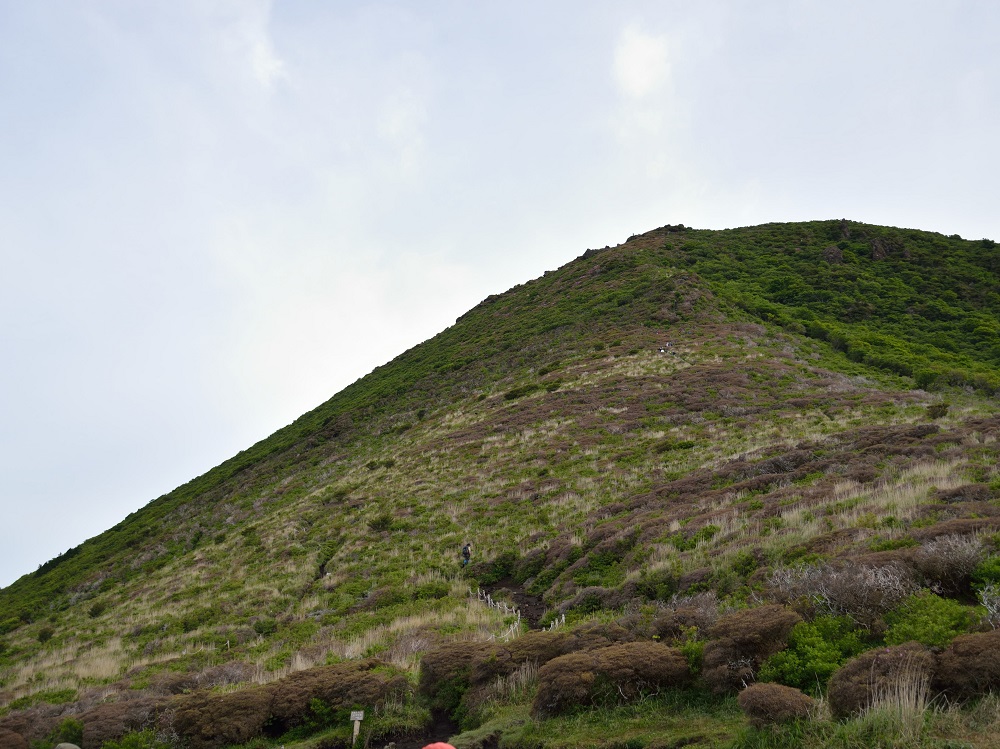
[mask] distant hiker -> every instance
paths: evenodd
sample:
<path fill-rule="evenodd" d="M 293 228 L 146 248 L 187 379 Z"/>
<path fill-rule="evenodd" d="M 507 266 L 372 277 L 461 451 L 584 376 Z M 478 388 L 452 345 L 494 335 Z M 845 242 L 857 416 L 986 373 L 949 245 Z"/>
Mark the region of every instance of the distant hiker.
<path fill-rule="evenodd" d="M 469 564 L 471 559 L 472 548 L 470 543 L 466 543 L 462 548 L 461 554 L 462 556 L 462 566 L 463 568 Z"/>

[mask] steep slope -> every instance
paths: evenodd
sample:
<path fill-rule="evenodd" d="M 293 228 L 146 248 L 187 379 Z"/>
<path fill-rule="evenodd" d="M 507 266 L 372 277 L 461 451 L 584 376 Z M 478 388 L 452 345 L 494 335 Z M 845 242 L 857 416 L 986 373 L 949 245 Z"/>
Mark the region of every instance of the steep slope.
<path fill-rule="evenodd" d="M 429 646 L 451 637 L 478 638 L 511 632 L 512 618 L 469 597 L 470 586 L 488 585 L 546 623 L 707 590 L 745 600 L 761 576 L 782 565 L 842 557 L 868 560 L 948 534 L 998 530 L 997 391 L 1000 381 L 1000 254 L 990 242 L 834 221 L 707 232 L 666 226 L 612 248 L 592 251 L 552 273 L 484 301 L 442 333 L 371 373 L 291 425 L 0 591 L 0 704 L 89 703 L 110 695 L 167 689 L 167 674 L 187 674 L 188 685 L 273 679 L 315 664 L 376 655 L 411 671 Z M 476 563 L 461 572 L 457 549 L 473 541 Z"/>

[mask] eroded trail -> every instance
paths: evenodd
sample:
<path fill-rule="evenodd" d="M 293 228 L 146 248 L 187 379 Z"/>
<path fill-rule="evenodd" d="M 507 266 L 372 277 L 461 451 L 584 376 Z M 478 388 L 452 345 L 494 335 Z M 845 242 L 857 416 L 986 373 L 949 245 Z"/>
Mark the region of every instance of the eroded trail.
<path fill-rule="evenodd" d="M 397 739 L 393 742 L 375 743 L 373 745 L 381 748 L 386 747 L 393 749 L 421 749 L 427 745 L 436 742 L 448 742 L 449 738 L 462 732 L 460 728 L 446 713 L 435 713 L 431 724 L 426 731 L 420 734 Z"/>
<path fill-rule="evenodd" d="M 540 622 L 547 608 L 541 597 L 528 594 L 522 586 L 509 577 L 505 577 L 492 585 L 484 586 L 483 590 L 495 598 L 502 599 L 509 599 L 519 609 L 523 621 L 532 629 L 538 629 Z"/>

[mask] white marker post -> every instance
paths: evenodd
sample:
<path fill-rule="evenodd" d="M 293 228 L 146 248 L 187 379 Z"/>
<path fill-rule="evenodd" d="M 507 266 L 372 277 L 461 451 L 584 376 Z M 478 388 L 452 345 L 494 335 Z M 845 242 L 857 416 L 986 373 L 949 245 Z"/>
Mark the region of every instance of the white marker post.
<path fill-rule="evenodd" d="M 364 719 L 364 711 L 351 711 L 350 720 L 354 722 L 353 736 L 352 741 L 352 747 L 355 744 L 359 735 L 361 721 Z"/>

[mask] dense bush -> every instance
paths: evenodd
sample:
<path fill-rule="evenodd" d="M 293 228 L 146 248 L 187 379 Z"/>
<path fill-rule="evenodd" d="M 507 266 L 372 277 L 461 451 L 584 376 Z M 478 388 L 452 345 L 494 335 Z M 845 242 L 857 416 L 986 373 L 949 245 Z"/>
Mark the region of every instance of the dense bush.
<path fill-rule="evenodd" d="M 298 672 L 271 684 L 226 694 L 199 692 L 174 698 L 172 727 L 192 749 L 210 749 L 228 744 L 244 743 L 262 734 L 266 728 L 270 734 L 279 735 L 309 719 L 312 714 L 311 707 L 317 699 L 333 710 L 376 706 L 405 693 L 408 688 L 406 678 L 374 660 L 344 663 Z"/>
<path fill-rule="evenodd" d="M 631 700 L 666 689 L 686 686 L 691 678 L 686 659 L 678 650 L 653 642 L 634 642 L 614 645 L 592 651 L 571 653 L 551 660 L 540 668 L 538 687 L 531 711 L 537 717 L 546 717 L 571 712 L 583 707 Z"/>
<path fill-rule="evenodd" d="M 536 631 L 528 633 L 505 644 L 498 644 L 491 647 L 486 654 L 474 657 L 469 675 L 470 686 L 483 686 L 499 677 L 509 676 L 526 663 L 531 663 L 539 666 L 551 660 L 575 649 L 572 634 L 565 632 Z"/>
<path fill-rule="evenodd" d="M 653 620 L 652 627 L 654 634 L 664 642 L 684 641 L 694 632 L 703 633 L 719 619 L 719 603 L 713 591 L 686 596 L 675 596 L 668 607 Z"/>
<path fill-rule="evenodd" d="M 935 668 L 934 657 L 927 648 L 917 643 L 909 643 L 895 647 L 880 648 L 863 653 L 840 668 L 830 680 L 827 697 L 831 710 L 835 717 L 846 717 L 857 714 L 869 707 L 880 696 L 888 693 L 899 685 L 902 680 L 931 678 Z"/>
<path fill-rule="evenodd" d="M 242 744 L 261 734 L 270 715 L 273 691 L 262 687 L 258 687 L 227 694 L 215 694 L 200 692 L 180 697 L 173 718 L 171 727 L 195 749 L 211 749 L 229 744 Z"/>
<path fill-rule="evenodd" d="M 150 725 L 166 704 L 166 698 L 145 698 L 127 700 L 99 705 L 81 715 L 82 727 L 79 745 L 84 749 L 100 749 L 105 742 L 118 738 L 132 731 L 138 731 Z"/>
<path fill-rule="evenodd" d="M 739 707 L 747 716 L 752 724 L 757 727 L 807 718 L 814 702 L 811 698 L 795 688 L 771 683 L 755 683 L 741 691 L 738 698 Z"/>
<path fill-rule="evenodd" d="M 0 729 L 0 749 L 29 749 L 28 741 L 20 734 L 10 730 L 4 729 Z"/>
<path fill-rule="evenodd" d="M 885 636 L 886 643 L 890 645 L 898 645 L 906 642 L 915 641 L 931 647 L 943 647 L 957 636 L 968 632 L 981 620 L 981 614 L 976 609 L 924 591 L 907 598 L 900 607 L 886 616 L 887 630 Z"/>
<path fill-rule="evenodd" d="M 421 662 L 419 691 L 429 702 L 432 709 L 461 714 L 477 703 L 488 689 L 499 679 L 510 676 L 527 664 L 541 666 L 554 659 L 570 653 L 591 651 L 636 640 L 635 634 L 617 624 L 586 623 L 571 630 L 539 631 L 530 632 L 507 643 L 488 643 L 464 641 L 446 642 L 427 652 Z"/>
<path fill-rule="evenodd" d="M 470 676 L 473 665 L 493 652 L 492 646 L 487 643 L 468 641 L 448 641 L 426 652 L 421 660 L 419 692 L 429 700 L 432 709 L 453 712 L 459 705 L 471 682 Z"/>
<path fill-rule="evenodd" d="M 923 575 L 928 584 L 941 592 L 954 594 L 968 590 L 970 577 L 980 564 L 984 556 L 983 544 L 977 537 L 951 534 L 938 537 L 925 543 L 915 551 L 913 559 L 916 567 Z"/>
<path fill-rule="evenodd" d="M 979 562 L 971 574 L 972 583 L 979 587 L 992 584 L 1000 584 L 1000 556 L 989 556 Z"/>
<path fill-rule="evenodd" d="M 789 601 L 805 600 L 821 613 L 837 616 L 847 616 L 867 629 L 876 625 L 886 613 L 896 608 L 903 600 L 918 589 L 911 571 L 898 562 L 885 565 L 838 566 L 826 564 L 796 568 L 780 568 L 771 575 L 771 587 L 779 598 Z"/>
<path fill-rule="evenodd" d="M 933 684 L 935 689 L 954 699 L 968 699 L 977 697 L 989 691 L 1000 690 L 1000 629 L 988 632 L 964 635 L 958 637 L 942 652 L 937 656 L 937 669 Z"/>
<path fill-rule="evenodd" d="M 708 641 L 704 647 L 702 676 L 707 686 L 717 693 L 736 691 L 754 681 L 760 664 L 772 655 L 785 647 L 787 637 L 795 625 L 802 621 L 799 615 L 779 605 L 767 605 L 760 607 L 738 611 L 723 616 L 707 630 Z"/>
<path fill-rule="evenodd" d="M 791 631 L 786 649 L 773 655 L 762 664 L 758 676 L 763 681 L 776 682 L 811 692 L 819 691 L 842 664 L 865 649 L 864 639 L 851 620 L 846 617 L 821 616 L 810 622 L 799 622 Z"/>
<path fill-rule="evenodd" d="M 119 739 L 106 742 L 101 749 L 174 749 L 175 745 L 164 735 L 158 733 L 150 727 L 139 731 L 130 732 Z"/>

